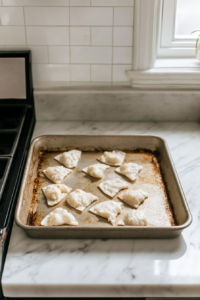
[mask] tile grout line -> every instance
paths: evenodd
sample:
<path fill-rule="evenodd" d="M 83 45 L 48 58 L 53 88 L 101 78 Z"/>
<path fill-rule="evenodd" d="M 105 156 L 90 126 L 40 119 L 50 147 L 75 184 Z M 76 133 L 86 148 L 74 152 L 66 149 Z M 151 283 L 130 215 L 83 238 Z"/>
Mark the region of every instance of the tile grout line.
<path fill-rule="evenodd" d="M 24 23 L 25 37 L 26 43 L 26 47 L 28 45 L 27 41 L 27 37 L 26 26 L 25 18 L 24 5 L 23 7 L 23 13 Z"/>
<path fill-rule="evenodd" d="M 114 37 L 114 6 L 113 8 L 113 15 L 112 26 L 113 24 L 112 29 L 112 56 L 111 71 L 111 85 L 113 85 L 113 51 Z"/>
<path fill-rule="evenodd" d="M 90 26 L 90 48 L 92 45 L 92 26 Z M 91 83 L 92 76 L 91 72 L 92 74 L 91 67 L 92 69 L 91 64 L 91 62 L 90 65 L 90 81 Z M 90 4 L 91 4 L 91 0 L 90 0 Z"/>
<path fill-rule="evenodd" d="M 57 8 L 69 7 L 80 8 L 90 8 L 90 6 L 72 6 L 74 5 L 70 6 L 72 5 L 64 6 L 55 6 L 57 5 L 53 6 L 48 5 L 43 6 L 45 5 L 41 6 L 43 5 L 37 6 L 32 5 L 28 6 L 30 5 L 25 5 L 25 7 L 30 8 L 34 7 L 39 8 L 43 7 L 46 8 L 50 7 Z M 121 8 L 126 7 L 134 7 L 134 5 L 132 6 L 128 5 L 130 6 L 91 6 L 91 8 L 110 8 L 117 7 Z M 10 5 L 4 5 L 3 3 L 2 7 L 10 7 L 10 8 L 14 7 L 18 8 L 16 7 L 22 7 L 22 5 L 16 5 L 18 6 Z"/>
<path fill-rule="evenodd" d="M 105 45 L 101 46 L 103 45 L 70 45 L 73 47 L 85 47 L 83 48 L 89 47 L 96 48 L 94 47 L 107 48 L 112 48 L 112 45 L 107 46 Z M 45 44 L 31 44 L 28 46 L 37 47 L 58 46 L 69 46 L 69 44 L 49 44 L 51 45 Z M 9 45 L 5 45 L 5 46 L 12 47 L 23 47 L 24 45 L 15 44 L 11 44 Z M 130 48 L 133 46 L 116 46 L 114 47 L 123 48 Z M 0 45 L 1 46 L 2 46 L 4 45 Z"/>
<path fill-rule="evenodd" d="M 50 64 L 50 60 L 49 49 L 50 46 L 48 44 L 47 48 L 47 52 L 48 64 Z"/>
<path fill-rule="evenodd" d="M 67 25 L 27 25 L 26 23 L 26 27 L 51 27 L 58 28 L 75 27 L 88 27 L 90 26 L 99 28 L 97 27 L 112 27 L 112 25 L 69 25 L 71 26 Z M 4 28 L 11 27 L 22 27 L 25 25 L 3 25 Z M 133 26 L 122 25 L 118 25 L 115 27 L 125 28 L 123 27 L 128 28 L 126 27 L 130 28 L 133 28 Z"/>
<path fill-rule="evenodd" d="M 68 63 L 52 63 L 50 64 L 57 65 L 91 65 L 89 64 L 94 65 L 101 65 L 99 66 L 104 65 L 109 66 L 112 64 L 108 63 L 101 63 L 95 62 L 91 63 L 87 62 L 88 63 L 70 63 L 72 64 Z M 128 63 L 115 63 L 112 65 L 124 65 L 128 66 L 132 64 Z M 31 64 L 44 65 L 48 65 L 48 63 L 41 63 L 35 62 L 37 63 L 33 63 Z M 1 47 L 11 48 L 9 46 L 0 46 Z M 19 47 L 22 48 L 24 47 Z"/>
<path fill-rule="evenodd" d="M 70 27 L 71 27 L 70 24 L 71 23 L 70 20 L 70 6 L 69 8 L 69 30 L 68 28 L 69 32 L 69 82 L 71 82 L 71 66 L 70 68 L 71 64 L 71 42 Z"/>

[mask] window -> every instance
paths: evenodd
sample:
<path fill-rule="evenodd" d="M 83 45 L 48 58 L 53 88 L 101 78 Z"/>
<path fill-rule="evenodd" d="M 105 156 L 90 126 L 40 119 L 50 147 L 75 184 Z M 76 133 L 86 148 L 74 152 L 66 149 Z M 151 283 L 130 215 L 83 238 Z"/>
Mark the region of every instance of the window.
<path fill-rule="evenodd" d="M 158 42 L 158 46 L 157 57 L 195 57 L 195 44 L 198 33 L 191 34 L 191 32 L 200 29 L 200 0 L 163 0 L 162 4 L 161 13 L 161 27 L 160 34 Z"/>
<path fill-rule="evenodd" d="M 200 30 L 200 0 L 135 0 L 134 17 L 134 31 L 133 54 L 133 63 L 132 70 L 127 72 L 128 77 L 132 80 L 132 87 L 141 89 L 145 88 L 162 89 L 199 89 L 200 75 L 200 63 L 195 57 L 195 44 L 198 33 L 192 35 L 191 32 L 195 30 Z"/>

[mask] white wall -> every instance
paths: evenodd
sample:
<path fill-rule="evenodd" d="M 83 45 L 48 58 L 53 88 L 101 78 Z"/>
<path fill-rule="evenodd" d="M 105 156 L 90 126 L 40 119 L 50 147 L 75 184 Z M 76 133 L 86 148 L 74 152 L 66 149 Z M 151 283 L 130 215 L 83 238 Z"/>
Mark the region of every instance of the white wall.
<path fill-rule="evenodd" d="M 0 49 L 32 49 L 34 87 L 53 85 L 53 86 L 68 85 L 128 85 L 130 84 L 126 76 L 125 70 L 131 70 L 132 56 L 133 18 L 134 0 L 0 0 Z"/>

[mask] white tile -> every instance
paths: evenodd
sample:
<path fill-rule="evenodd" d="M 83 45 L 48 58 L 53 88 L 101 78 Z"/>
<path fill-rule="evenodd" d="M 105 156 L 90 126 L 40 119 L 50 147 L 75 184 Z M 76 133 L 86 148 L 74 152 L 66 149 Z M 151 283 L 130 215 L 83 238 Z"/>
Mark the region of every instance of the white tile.
<path fill-rule="evenodd" d="M 32 62 L 33 63 L 48 63 L 48 50 L 46 46 L 7 46 L 6 49 L 15 50 L 31 50 Z"/>
<path fill-rule="evenodd" d="M 69 6 L 69 0 L 1 0 L 3 1 L 3 5 L 8 6 Z"/>
<path fill-rule="evenodd" d="M 104 45 L 108 46 L 112 45 L 112 27 L 92 27 L 91 30 L 91 44 L 94 45 Z"/>
<path fill-rule="evenodd" d="M 70 25 L 83 25 L 88 26 L 86 25 L 102 26 L 100 25 L 107 26 L 111 26 L 113 21 L 113 9 L 111 8 L 104 8 L 100 7 L 96 8 L 88 7 L 73 7 L 71 8 L 70 9 Z"/>
<path fill-rule="evenodd" d="M 30 45 L 68 45 L 69 43 L 69 31 L 68 27 L 31 27 L 27 26 L 26 28 L 27 38 L 27 43 Z"/>
<path fill-rule="evenodd" d="M 33 64 L 32 67 L 33 72 L 33 76 L 34 82 L 43 81 L 69 81 L 70 79 L 70 70 L 69 65 L 60 64 Z"/>
<path fill-rule="evenodd" d="M 90 65 L 70 65 L 71 77 L 71 81 L 80 81 L 78 82 L 90 81 Z"/>
<path fill-rule="evenodd" d="M 13 26 L 9 27 L 5 26 L 0 26 L 0 45 L 25 45 L 26 43 L 25 34 L 25 30 L 24 26 Z"/>
<path fill-rule="evenodd" d="M 90 6 L 90 0 L 70 0 L 70 6 Z"/>
<path fill-rule="evenodd" d="M 106 63 L 110 64 L 112 59 L 112 48 L 110 47 L 78 47 L 72 46 L 71 49 L 71 63 Z"/>
<path fill-rule="evenodd" d="M 91 81 L 100 82 L 110 82 L 111 80 L 111 65 L 92 65 L 91 68 Z"/>
<path fill-rule="evenodd" d="M 28 46 L 28 49 L 30 49 L 32 53 L 32 63 L 48 63 L 48 50 L 46 46 Z"/>
<path fill-rule="evenodd" d="M 70 27 L 70 45 L 90 45 L 90 27 Z"/>
<path fill-rule="evenodd" d="M 134 4 L 134 0 L 91 0 L 92 2 L 92 6 L 133 6 Z"/>
<path fill-rule="evenodd" d="M 0 7 L 0 24 L 3 25 L 24 25 L 24 21 L 23 8 L 21 7 Z"/>
<path fill-rule="evenodd" d="M 25 21 L 26 25 L 52 25 L 62 26 L 69 25 L 69 8 L 67 7 L 25 7 Z"/>
<path fill-rule="evenodd" d="M 49 46 L 49 63 L 53 63 L 57 64 L 62 63 L 69 63 L 69 47 L 67 46 Z"/>
<path fill-rule="evenodd" d="M 127 70 L 131 70 L 132 69 L 132 65 L 113 65 L 113 81 L 116 82 L 123 82 L 127 81 L 127 82 L 131 80 L 127 77 L 126 72 Z"/>
<path fill-rule="evenodd" d="M 115 7 L 114 10 L 114 25 L 121 26 L 119 25 L 126 26 L 133 26 L 133 7 Z"/>
<path fill-rule="evenodd" d="M 127 64 L 131 64 L 132 62 L 132 47 L 113 47 L 113 61 L 114 65 L 115 63 L 119 64 L 117 63 Z"/>
<path fill-rule="evenodd" d="M 133 32 L 133 28 L 131 27 L 114 27 L 114 40 L 113 45 L 116 46 L 132 46 Z"/>

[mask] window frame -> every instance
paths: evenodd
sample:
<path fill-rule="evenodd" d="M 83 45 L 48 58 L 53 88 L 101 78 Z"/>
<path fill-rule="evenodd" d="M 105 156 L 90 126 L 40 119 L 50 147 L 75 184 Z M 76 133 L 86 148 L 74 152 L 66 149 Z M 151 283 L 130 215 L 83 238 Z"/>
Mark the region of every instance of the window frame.
<path fill-rule="evenodd" d="M 191 36 L 191 38 L 175 38 L 174 34 L 175 32 L 175 22 L 176 14 L 177 0 L 162 0 L 160 9 L 161 17 L 161 25 L 160 23 L 161 28 L 159 37 L 157 52 L 157 57 L 161 58 L 162 57 L 185 57 L 194 58 L 195 56 L 195 46 L 196 38 Z"/>
<path fill-rule="evenodd" d="M 126 71 L 128 79 L 131 79 L 132 87 L 139 89 L 145 89 L 143 88 L 154 89 L 199 89 L 200 73 L 200 63 L 194 58 L 188 58 L 182 50 L 182 57 L 180 54 L 174 55 L 177 48 L 170 48 L 170 51 L 174 51 L 173 55 L 162 56 L 162 60 L 158 55 L 158 46 L 160 42 L 161 27 L 162 21 L 162 8 L 163 0 L 135 0 L 134 17 L 133 48 L 133 61 L 132 70 Z"/>

